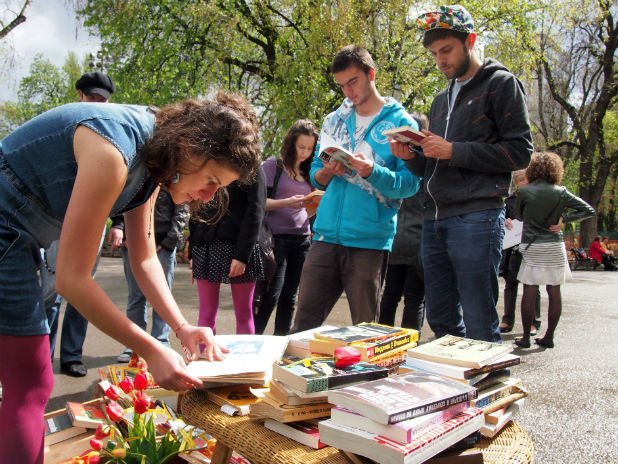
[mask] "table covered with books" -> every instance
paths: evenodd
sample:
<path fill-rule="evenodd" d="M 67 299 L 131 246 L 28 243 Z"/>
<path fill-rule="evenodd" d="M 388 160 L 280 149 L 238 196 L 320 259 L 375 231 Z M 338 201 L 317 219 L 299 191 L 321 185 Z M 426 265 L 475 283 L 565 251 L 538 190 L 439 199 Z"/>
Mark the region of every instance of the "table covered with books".
<path fill-rule="evenodd" d="M 230 416 L 221 412 L 218 406 L 210 402 L 206 392 L 194 390 L 182 396 L 179 404 L 183 418 L 189 423 L 205 429 L 217 439 L 217 447 L 211 464 L 225 463 L 232 450 L 236 450 L 254 464 L 298 464 L 327 463 L 332 464 L 353 462 L 336 448 L 330 447 L 314 450 L 265 428 L 260 420 L 253 419 L 249 416 Z M 533 445 L 528 433 L 515 422 L 510 422 L 493 440 L 483 437 L 478 447 L 482 451 L 484 464 L 520 463 L 524 464 L 533 462 Z"/>

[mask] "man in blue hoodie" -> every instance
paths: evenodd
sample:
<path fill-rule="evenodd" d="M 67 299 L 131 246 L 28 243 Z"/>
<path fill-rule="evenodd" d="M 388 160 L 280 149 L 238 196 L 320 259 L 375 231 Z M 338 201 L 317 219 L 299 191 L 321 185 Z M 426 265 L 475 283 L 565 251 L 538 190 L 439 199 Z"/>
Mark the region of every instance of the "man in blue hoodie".
<path fill-rule="evenodd" d="M 327 116 L 322 126 L 320 141 L 310 171 L 311 182 L 318 188 L 325 190 L 313 228 L 313 241 L 304 265 L 300 284 L 298 309 L 291 333 L 321 326 L 344 290 L 349 303 L 353 324 L 375 321 L 378 314 L 380 294 L 388 257 L 396 229 L 396 219 L 401 199 L 415 195 L 419 186 L 419 179 L 408 170 L 404 162 L 392 155 L 387 138 L 382 134 L 384 130 L 406 125 L 418 128 L 416 122 L 404 109 L 400 103 L 389 97 L 381 97 L 375 86 L 375 64 L 369 52 L 361 47 L 349 45 L 337 53 L 332 64 L 334 79 L 346 98 L 338 109 Z M 328 138 L 353 154 L 349 168 L 334 160 L 324 162 L 319 156 L 323 142 Z"/>
<path fill-rule="evenodd" d="M 460 5 L 450 5 L 421 15 L 416 23 L 424 33 L 423 44 L 431 53 L 438 68 L 449 80 L 448 88 L 437 95 L 431 106 L 429 130 L 421 143 L 421 150 L 411 151 L 400 143 L 392 142 L 393 153 L 407 161 L 411 171 L 424 178 L 426 197 L 421 249 L 425 280 L 427 321 L 437 337 L 449 334 L 496 342 L 501 340 L 496 305 L 499 291 L 498 274 L 504 230 L 504 199 L 508 194 L 512 172 L 524 168 L 529 164 L 533 148 L 524 89 L 520 81 L 501 64 L 493 59 L 480 60 L 474 51 L 476 37 L 473 20 L 469 12 Z"/>

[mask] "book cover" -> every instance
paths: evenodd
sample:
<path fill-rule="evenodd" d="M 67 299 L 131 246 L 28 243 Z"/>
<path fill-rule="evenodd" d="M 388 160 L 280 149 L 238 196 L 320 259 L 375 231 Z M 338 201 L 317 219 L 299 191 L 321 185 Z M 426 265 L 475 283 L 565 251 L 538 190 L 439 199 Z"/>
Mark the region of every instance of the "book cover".
<path fill-rule="evenodd" d="M 63 409 L 51 412 L 44 415 L 44 446 L 50 446 L 76 436 L 87 432 L 87 428 L 73 426 L 72 421 L 66 409 Z"/>
<path fill-rule="evenodd" d="M 331 420 L 321 421 L 319 425 L 321 441 L 334 447 L 359 454 L 384 464 L 420 464 L 472 433 L 480 429 L 484 422 L 481 409 L 470 408 L 447 421 L 432 428 L 407 444 L 403 444 L 378 435 L 362 431 L 355 428 L 336 424 Z"/>
<path fill-rule="evenodd" d="M 486 365 L 480 368 L 471 368 L 438 362 L 428 360 L 410 356 L 406 356 L 406 365 L 418 369 L 458 379 L 471 379 L 485 373 L 487 373 L 520 364 L 520 357 L 514 354 L 509 353 L 493 362 Z"/>
<path fill-rule="evenodd" d="M 304 206 L 306 210 L 308 215 L 311 216 L 315 215 L 320 202 L 325 193 L 323 190 L 314 190 L 310 193 L 304 197 Z"/>
<path fill-rule="evenodd" d="M 333 405 L 329 403 L 320 403 L 305 405 L 294 406 L 282 403 L 267 392 L 258 394 L 261 401 L 254 403 L 250 405 L 250 416 L 254 418 L 261 419 L 271 418 L 283 423 L 328 417 L 330 416 L 330 411 Z"/>
<path fill-rule="evenodd" d="M 74 426 L 82 427 L 92 429 L 96 429 L 101 424 L 106 423 L 106 418 L 101 406 L 101 399 L 96 399 L 91 401 L 83 403 L 67 401 L 66 405 L 66 409 L 71 419 Z"/>
<path fill-rule="evenodd" d="M 316 449 L 320 449 L 327 446 L 320 441 L 318 425 L 318 420 L 299 421 L 297 422 L 283 423 L 270 419 L 266 419 L 264 423 L 265 427 L 280 434 L 307 446 Z"/>
<path fill-rule="evenodd" d="M 335 329 L 338 327 L 326 325 L 324 326 L 318 327 L 304 331 L 288 335 L 288 343 L 286 348 L 285 355 L 297 357 L 303 359 L 311 356 L 311 352 L 309 345 L 310 340 L 314 338 L 313 333 Z"/>
<path fill-rule="evenodd" d="M 403 143 L 417 145 L 415 146 L 420 146 L 420 142 L 427 136 L 419 131 L 409 126 L 402 126 L 396 128 L 384 130 L 382 133 L 383 135 L 391 138 Z"/>
<path fill-rule="evenodd" d="M 331 410 L 331 421 L 334 423 L 356 428 L 371 433 L 382 436 L 401 443 L 410 443 L 412 439 L 425 432 L 431 428 L 444 422 L 469 408 L 469 402 L 454 405 L 444 410 L 428 414 L 412 419 L 388 425 L 380 424 L 362 415 L 340 407 L 336 407 Z"/>
<path fill-rule="evenodd" d="M 336 368 L 332 357 L 323 358 L 307 358 L 287 365 L 273 364 L 272 378 L 283 382 L 296 389 L 305 392 L 313 392 L 324 391 L 336 387 L 356 382 L 383 378 L 388 375 L 388 369 L 378 366 L 363 362 L 358 363 L 342 369 Z"/>
<path fill-rule="evenodd" d="M 381 424 L 392 424 L 445 409 L 455 404 L 467 402 L 475 398 L 477 393 L 475 388 L 442 376 L 424 372 L 417 371 L 358 384 L 328 391 L 329 402 L 361 414 Z"/>
<path fill-rule="evenodd" d="M 235 385 L 220 387 L 207 390 L 208 399 L 214 403 L 220 406 L 222 411 L 229 415 L 238 415 L 243 416 L 249 414 L 249 406 L 259 400 L 252 392 L 252 388 L 260 388 L 260 385 L 253 385 L 243 384 L 241 385 Z"/>
<path fill-rule="evenodd" d="M 323 331 L 314 332 L 314 338 L 329 341 L 340 346 L 345 346 L 355 342 L 370 342 L 378 340 L 383 340 L 408 333 L 414 329 L 405 329 L 397 327 L 393 327 L 376 323 L 360 323 L 360 324 Z M 418 341 L 418 332 L 414 331 L 416 334 L 416 339 L 411 341 Z"/>
<path fill-rule="evenodd" d="M 355 171 L 350 163 L 350 159 L 354 156 L 351 152 L 343 147 L 328 134 L 326 132 L 322 132 L 320 137 L 318 158 L 321 159 L 324 163 L 328 163 L 332 160 L 337 161 L 343 164 L 347 175 L 351 176 L 355 175 Z"/>
<path fill-rule="evenodd" d="M 512 344 L 502 344 L 465 338 L 450 335 L 446 335 L 440 338 L 408 350 L 408 356 L 416 358 L 473 368 L 480 368 L 495 361 L 513 350 Z"/>
<path fill-rule="evenodd" d="M 284 336 L 250 335 L 216 335 L 214 340 L 231 350 L 222 361 L 212 361 L 200 360 L 192 362 L 188 365 L 189 372 L 202 380 L 213 381 L 227 381 L 231 383 L 266 383 L 269 379 L 273 362 L 279 361 L 285 351 L 289 339 Z"/>
<path fill-rule="evenodd" d="M 282 403 L 294 406 L 327 402 L 328 397 L 326 392 L 315 392 L 311 393 L 301 392 L 288 386 L 284 383 L 274 379 L 272 379 L 269 384 L 270 390 L 269 390 L 272 396 Z"/>
<path fill-rule="evenodd" d="M 471 406 L 481 408 L 483 408 L 496 401 L 506 397 L 513 393 L 520 391 L 522 383 L 520 379 L 516 378 L 510 378 L 510 379 L 503 381 L 496 385 L 488 389 L 478 391 L 477 398 L 471 401 Z"/>
<path fill-rule="evenodd" d="M 347 343 L 340 340 L 332 339 L 330 340 L 317 337 L 309 341 L 309 347 L 311 352 L 332 356 L 337 347 L 348 345 L 357 349 L 361 354 L 361 360 L 370 362 L 377 357 L 386 355 L 390 353 L 410 349 L 411 345 L 416 343 L 418 339 L 418 331 L 411 329 L 404 329 L 401 333 L 396 335 L 381 339 L 369 341 L 352 341 Z M 348 328 L 337 329 L 337 333 L 341 333 L 341 330 Z M 324 336 L 325 332 L 323 332 L 318 336 Z"/>

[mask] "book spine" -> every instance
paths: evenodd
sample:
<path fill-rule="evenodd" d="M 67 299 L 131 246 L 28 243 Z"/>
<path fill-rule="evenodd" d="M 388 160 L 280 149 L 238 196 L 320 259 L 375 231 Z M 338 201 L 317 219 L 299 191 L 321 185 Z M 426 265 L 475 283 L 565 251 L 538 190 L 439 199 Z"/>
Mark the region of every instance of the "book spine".
<path fill-rule="evenodd" d="M 305 392 L 310 393 L 324 391 L 328 390 L 330 383 L 329 377 L 320 377 L 318 378 L 306 379 L 306 385 Z"/>
<path fill-rule="evenodd" d="M 358 371 L 346 375 L 332 376 L 327 377 L 327 387 L 323 389 L 326 390 L 336 387 L 349 384 L 354 382 L 375 380 L 386 377 L 388 376 L 388 372 L 385 368 L 384 370 L 378 370 Z"/>
<path fill-rule="evenodd" d="M 520 358 L 514 358 L 499 363 L 487 365 L 477 369 L 473 369 L 465 371 L 464 376 L 465 379 L 469 379 L 476 376 L 481 374 L 495 371 L 520 364 Z"/>
<path fill-rule="evenodd" d="M 415 341 L 410 333 L 372 344 L 372 346 L 362 347 L 362 344 L 359 348 L 363 348 L 366 354 L 366 358 L 369 359 L 389 353 Z M 353 342 L 350 346 L 356 347 Z"/>
<path fill-rule="evenodd" d="M 332 405 L 328 404 L 326 405 L 322 404 L 319 406 L 298 408 L 296 409 L 289 409 L 285 410 L 284 416 L 285 422 L 293 422 L 318 418 L 329 417 Z"/>
<path fill-rule="evenodd" d="M 511 386 L 505 386 L 505 388 L 500 389 L 486 396 L 471 401 L 471 406 L 479 408 L 483 408 L 492 403 L 498 400 L 506 397 L 510 395 L 511 391 Z"/>
<path fill-rule="evenodd" d="M 388 423 L 392 424 L 417 417 L 427 414 L 445 409 L 453 405 L 470 401 L 475 397 L 476 391 L 464 393 L 445 399 L 439 400 L 401 412 L 389 415 Z"/>

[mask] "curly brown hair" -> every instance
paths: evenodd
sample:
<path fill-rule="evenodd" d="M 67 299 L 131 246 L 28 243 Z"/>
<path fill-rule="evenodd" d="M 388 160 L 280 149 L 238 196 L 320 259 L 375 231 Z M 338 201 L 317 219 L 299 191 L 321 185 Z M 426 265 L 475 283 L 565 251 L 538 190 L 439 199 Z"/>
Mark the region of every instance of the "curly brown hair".
<path fill-rule="evenodd" d="M 562 181 L 564 173 L 564 169 L 562 160 L 558 154 L 551 152 L 534 152 L 531 161 L 526 171 L 526 177 L 530 183 L 540 179 L 544 180 L 550 184 L 559 185 Z"/>
<path fill-rule="evenodd" d="M 289 171 L 294 172 L 297 158 L 296 143 L 299 136 L 304 135 L 314 137 L 313 152 L 317 143 L 318 136 L 318 132 L 317 128 L 313 122 L 307 119 L 302 119 L 296 121 L 288 130 L 284 138 L 280 152 L 281 154 L 281 162 Z M 312 155 L 301 163 L 299 169 L 300 173 L 305 179 L 309 179 L 309 172 L 313 159 Z"/>

